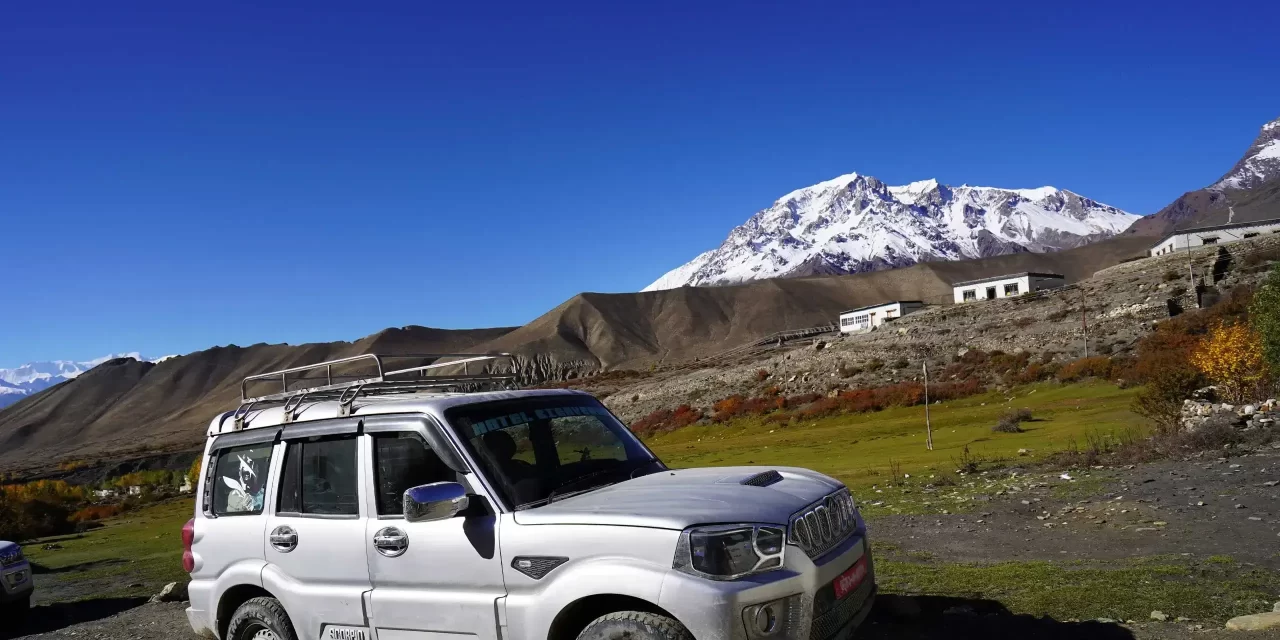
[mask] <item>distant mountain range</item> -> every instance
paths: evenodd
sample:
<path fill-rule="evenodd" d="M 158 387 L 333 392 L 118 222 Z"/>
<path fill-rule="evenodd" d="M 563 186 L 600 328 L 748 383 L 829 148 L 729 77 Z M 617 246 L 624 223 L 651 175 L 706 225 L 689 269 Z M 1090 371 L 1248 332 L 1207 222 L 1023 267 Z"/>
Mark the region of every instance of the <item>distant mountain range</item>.
<path fill-rule="evenodd" d="M 122 358 L 130 358 L 141 361 L 159 362 L 175 356 L 168 356 L 150 361 L 137 352 L 129 353 L 113 354 L 86 361 L 56 361 L 28 363 L 13 369 L 0 369 L 0 408 L 12 404 L 27 396 L 76 377 L 107 361 Z"/>
<path fill-rule="evenodd" d="M 734 229 L 718 248 L 705 252 L 646 286 L 647 291 L 689 286 L 731 284 L 760 279 L 821 274 L 847 274 L 907 266 L 918 262 L 977 258 L 1021 252 L 1047 252 L 1075 247 L 1122 232 L 1141 217 L 1077 194 L 1052 187 L 1021 189 L 943 185 L 932 179 L 895 187 L 873 177 L 853 173 L 790 192 Z"/>

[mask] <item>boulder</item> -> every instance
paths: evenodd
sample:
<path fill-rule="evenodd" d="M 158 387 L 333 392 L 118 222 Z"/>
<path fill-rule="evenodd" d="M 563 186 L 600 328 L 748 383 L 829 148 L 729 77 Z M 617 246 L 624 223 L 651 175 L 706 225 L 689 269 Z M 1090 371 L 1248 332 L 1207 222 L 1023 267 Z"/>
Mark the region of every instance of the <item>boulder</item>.
<path fill-rule="evenodd" d="M 188 582 L 173 582 L 164 586 L 161 591 L 151 597 L 149 601 L 153 603 L 162 602 L 182 602 L 188 600 Z"/>
<path fill-rule="evenodd" d="M 1170 617 L 1166 614 L 1158 610 L 1155 610 L 1150 613 L 1150 619 L 1157 621 L 1165 621 Z"/>
<path fill-rule="evenodd" d="M 1280 628 L 1280 612 L 1275 611 L 1271 612 L 1241 616 L 1230 619 L 1226 624 L 1226 629 L 1230 630 L 1245 631 L 1256 631 Z"/>

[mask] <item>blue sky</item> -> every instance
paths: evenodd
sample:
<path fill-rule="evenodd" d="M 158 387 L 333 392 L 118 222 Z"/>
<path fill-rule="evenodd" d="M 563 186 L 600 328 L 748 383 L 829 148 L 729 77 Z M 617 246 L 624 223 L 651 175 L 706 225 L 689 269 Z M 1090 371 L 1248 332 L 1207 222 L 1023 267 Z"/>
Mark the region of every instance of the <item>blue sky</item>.
<path fill-rule="evenodd" d="M 0 368 L 43 359 L 85 359 L 110 352 L 183 353 L 215 345 L 354 339 L 387 326 L 415 324 L 453 328 L 523 324 L 580 291 L 633 291 L 722 240 L 730 228 L 790 190 L 854 170 L 895 184 L 932 177 L 948 182 L 1024 188 L 1053 184 L 1138 213 L 1152 213 L 1181 193 L 1210 183 L 1235 163 L 1263 123 L 1280 115 L 1280 47 L 1274 36 L 1280 5 L 1266 3 L 687 3 L 330 3 L 315 1 L 290 5 L 261 2 L 192 9 L 182 3 L 32 3 L 6 6 L 0 41 Z"/>

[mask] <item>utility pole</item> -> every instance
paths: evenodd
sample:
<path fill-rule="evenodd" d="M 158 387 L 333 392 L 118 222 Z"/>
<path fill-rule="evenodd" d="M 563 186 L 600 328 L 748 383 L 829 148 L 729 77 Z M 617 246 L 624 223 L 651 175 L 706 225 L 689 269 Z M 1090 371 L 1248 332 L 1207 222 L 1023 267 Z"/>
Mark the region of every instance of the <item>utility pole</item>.
<path fill-rule="evenodd" d="M 1086 300 L 1083 289 L 1083 285 L 1080 285 L 1080 289 L 1082 310 L 1082 321 L 1084 344 L 1084 357 L 1089 358 L 1088 341 L 1087 312 L 1086 304 Z"/>
<path fill-rule="evenodd" d="M 928 389 L 928 377 L 927 358 L 922 364 L 924 379 L 924 397 L 927 437 L 926 444 L 928 450 L 933 450 L 930 415 Z"/>

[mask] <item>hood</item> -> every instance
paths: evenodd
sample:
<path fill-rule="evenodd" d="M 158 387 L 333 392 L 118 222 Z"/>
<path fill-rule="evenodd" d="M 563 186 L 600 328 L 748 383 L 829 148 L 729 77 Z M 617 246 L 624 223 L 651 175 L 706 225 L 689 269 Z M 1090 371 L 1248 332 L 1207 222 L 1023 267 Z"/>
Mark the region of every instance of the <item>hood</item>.
<path fill-rule="evenodd" d="M 606 487 L 592 492 L 514 514 L 515 521 L 522 525 L 569 524 L 636 526 L 681 530 L 693 525 L 741 522 L 787 524 L 791 515 L 842 486 L 837 480 L 802 468 L 744 466 L 740 467 L 718 467 L 663 471 Z M 754 478 L 754 484 L 743 483 Z"/>

